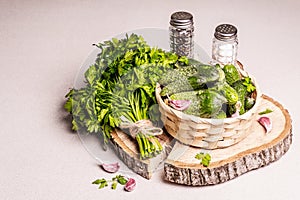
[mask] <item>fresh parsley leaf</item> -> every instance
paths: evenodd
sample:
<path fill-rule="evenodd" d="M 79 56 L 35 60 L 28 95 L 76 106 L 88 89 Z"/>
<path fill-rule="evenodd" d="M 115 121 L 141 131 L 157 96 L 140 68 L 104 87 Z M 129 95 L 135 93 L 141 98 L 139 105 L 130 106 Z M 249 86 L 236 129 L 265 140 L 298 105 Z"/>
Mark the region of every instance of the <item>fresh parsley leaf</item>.
<path fill-rule="evenodd" d="M 99 187 L 99 189 L 101 189 L 108 186 L 108 183 L 106 182 L 102 182 Z"/>
<path fill-rule="evenodd" d="M 107 179 L 106 181 L 103 177 L 102 179 L 98 179 L 92 182 L 92 184 L 94 184 L 99 185 L 99 189 L 101 189 L 107 186 L 108 186 L 108 184 Z"/>
<path fill-rule="evenodd" d="M 121 175 L 118 175 L 114 177 L 110 180 L 107 180 L 103 178 L 102 179 L 98 179 L 92 182 L 92 184 L 94 184 L 99 185 L 98 189 L 101 189 L 108 186 L 109 183 L 111 183 L 111 189 L 115 190 L 116 189 L 118 184 L 125 185 L 128 181 L 125 177 Z"/>
<path fill-rule="evenodd" d="M 200 160 L 204 157 L 204 153 L 199 153 L 197 154 L 196 154 L 195 158 L 199 160 Z"/>
<path fill-rule="evenodd" d="M 120 185 L 125 185 L 127 183 L 127 179 L 123 176 L 121 175 L 117 175 L 116 178 L 118 183 L 122 184 Z"/>
<path fill-rule="evenodd" d="M 259 112 L 259 115 L 262 115 L 267 114 L 272 112 L 274 111 L 268 108 L 267 109 L 261 112 Z"/>
<path fill-rule="evenodd" d="M 183 56 L 179 58 L 178 61 L 182 63 L 187 65 L 189 61 L 187 57 Z"/>
<path fill-rule="evenodd" d="M 180 57 L 173 53 L 167 52 L 156 47 L 152 48 L 144 41 L 143 37 L 135 34 L 127 35 L 127 33 L 125 38 L 121 39 L 114 38 L 95 45 L 100 51 L 96 58 L 95 63 L 90 66 L 84 74 L 86 85 L 80 89 L 72 89 L 66 96 L 67 100 L 65 104 L 65 109 L 72 114 L 72 122 L 74 130 L 83 130 L 89 133 L 100 132 L 103 134 L 103 138 L 106 143 L 111 136 L 111 131 L 115 128 L 119 126 L 121 122 L 120 117 L 123 116 L 133 123 L 139 120 L 148 119 L 151 117 L 150 111 L 152 106 L 157 104 L 155 96 L 155 89 L 157 81 L 169 70 L 176 68 L 176 64 L 180 63 L 181 65 L 188 64 L 189 61 L 187 57 Z M 146 148 L 142 142 L 139 148 L 145 150 L 145 159 L 155 156 L 161 152 L 160 144 L 152 144 L 159 149 L 151 148 Z M 157 118 L 151 118 L 154 123 L 159 122 L 159 114 Z M 104 187 L 106 183 L 102 183 L 99 187 Z M 151 139 L 150 143 L 155 139 Z"/>
<path fill-rule="evenodd" d="M 74 92 L 74 89 L 72 89 L 66 94 L 65 98 L 67 98 L 67 100 L 65 104 L 64 103 L 64 108 L 68 111 L 66 112 L 72 113 L 72 107 L 73 101 L 72 96 Z"/>
<path fill-rule="evenodd" d="M 256 87 L 252 84 L 251 79 L 250 77 L 245 77 L 244 79 L 243 86 L 244 84 L 247 88 L 247 92 L 251 93 L 251 92 L 255 91 Z"/>
<path fill-rule="evenodd" d="M 199 160 L 200 160 L 200 165 L 201 163 L 204 167 L 208 167 L 210 163 L 211 159 L 211 158 L 210 154 L 206 153 L 205 155 L 202 151 L 201 153 L 196 154 L 195 158 Z"/>
<path fill-rule="evenodd" d="M 118 182 L 117 181 L 113 181 L 112 186 L 111 184 L 111 189 L 115 190 L 117 187 Z"/>
<path fill-rule="evenodd" d="M 95 81 L 97 74 L 96 66 L 95 65 L 91 65 L 85 73 L 85 75 L 84 73 L 86 79 L 88 83 L 88 84 L 92 85 Z"/>
<path fill-rule="evenodd" d="M 96 180 L 91 183 L 94 184 L 100 184 L 101 182 L 101 180 L 99 179 Z"/>

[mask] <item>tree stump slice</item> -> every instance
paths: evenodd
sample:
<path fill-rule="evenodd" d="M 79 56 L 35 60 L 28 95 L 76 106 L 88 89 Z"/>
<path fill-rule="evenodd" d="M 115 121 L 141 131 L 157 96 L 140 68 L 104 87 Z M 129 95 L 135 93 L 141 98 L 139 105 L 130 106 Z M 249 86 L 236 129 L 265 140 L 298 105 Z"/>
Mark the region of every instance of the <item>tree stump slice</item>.
<path fill-rule="evenodd" d="M 144 160 L 140 159 L 138 151 L 138 147 L 136 141 L 130 136 L 119 129 L 115 129 L 111 135 L 112 137 L 111 142 L 114 149 L 116 153 L 119 157 L 124 163 L 129 168 L 134 172 L 138 174 L 147 179 L 151 178 L 153 173 L 157 168 L 166 158 L 168 154 L 171 150 L 171 146 L 169 145 L 172 139 L 168 134 L 164 133 L 161 135 L 157 136 L 159 140 L 163 147 L 163 151 L 160 154 L 153 158 Z"/>
<path fill-rule="evenodd" d="M 292 127 L 290 115 L 286 109 L 284 109 L 282 105 L 268 96 L 263 95 L 262 100 L 258 109 L 258 113 L 268 108 L 274 111 L 270 113 L 263 115 L 269 117 L 274 125 L 270 133 L 266 133 L 263 127 L 257 122 L 253 124 L 250 130 L 252 132 L 245 139 L 234 145 L 223 149 L 207 150 L 195 147 L 185 145 L 177 141 L 173 147 L 169 155 L 164 164 L 164 172 L 165 180 L 175 183 L 193 186 L 201 186 L 219 184 L 235 178 L 249 171 L 263 167 L 281 158 L 288 150 L 292 142 Z M 211 156 L 211 164 L 207 167 L 202 166 L 199 160 L 195 159 L 195 155 L 200 152 L 209 153 Z"/>

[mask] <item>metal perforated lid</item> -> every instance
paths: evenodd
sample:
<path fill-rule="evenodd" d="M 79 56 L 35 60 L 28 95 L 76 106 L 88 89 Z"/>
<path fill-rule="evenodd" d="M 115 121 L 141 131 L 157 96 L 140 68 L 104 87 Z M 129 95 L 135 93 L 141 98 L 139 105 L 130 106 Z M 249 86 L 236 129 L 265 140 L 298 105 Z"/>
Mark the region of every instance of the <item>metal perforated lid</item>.
<path fill-rule="evenodd" d="M 175 26 L 173 27 L 183 28 L 187 28 L 193 25 L 193 15 L 187 12 L 183 11 L 178 11 L 180 12 L 176 12 L 171 15 L 170 25 Z"/>
<path fill-rule="evenodd" d="M 222 24 L 216 27 L 214 35 L 215 37 L 216 38 L 220 40 L 226 41 L 236 39 L 237 35 L 237 28 L 234 26 L 230 24 Z"/>

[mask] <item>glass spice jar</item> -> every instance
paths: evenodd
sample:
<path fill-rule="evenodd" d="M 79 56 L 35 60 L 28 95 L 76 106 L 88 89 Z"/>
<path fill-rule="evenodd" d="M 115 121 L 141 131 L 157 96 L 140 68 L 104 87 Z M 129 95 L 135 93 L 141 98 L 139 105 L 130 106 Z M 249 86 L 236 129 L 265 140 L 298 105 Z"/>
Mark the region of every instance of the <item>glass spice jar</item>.
<path fill-rule="evenodd" d="M 228 24 L 221 24 L 215 28 L 214 39 L 213 37 L 212 48 L 212 59 L 214 64 L 218 63 L 222 65 L 232 64 L 236 64 L 237 53 L 238 43 L 237 33 L 237 29 L 235 26 Z"/>
<path fill-rule="evenodd" d="M 171 16 L 169 29 L 170 45 L 170 51 L 175 53 L 181 56 L 186 56 L 192 58 L 194 55 L 194 32 L 193 19 L 193 15 L 187 12 L 181 11 L 172 14 Z"/>

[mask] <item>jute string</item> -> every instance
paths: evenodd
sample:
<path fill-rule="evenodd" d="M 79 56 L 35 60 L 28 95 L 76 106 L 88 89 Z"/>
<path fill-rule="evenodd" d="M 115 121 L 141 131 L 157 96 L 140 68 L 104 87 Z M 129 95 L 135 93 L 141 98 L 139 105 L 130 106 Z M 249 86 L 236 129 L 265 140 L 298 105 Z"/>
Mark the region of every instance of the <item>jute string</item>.
<path fill-rule="evenodd" d="M 155 127 L 149 119 L 140 120 L 134 123 L 129 121 L 128 119 L 123 116 L 121 117 L 122 123 L 120 124 L 120 128 L 126 129 L 130 129 L 129 130 L 130 135 L 134 138 L 136 138 L 136 135 L 140 133 L 145 135 L 154 136 L 160 135 L 164 132 L 163 131 L 161 128 Z"/>

